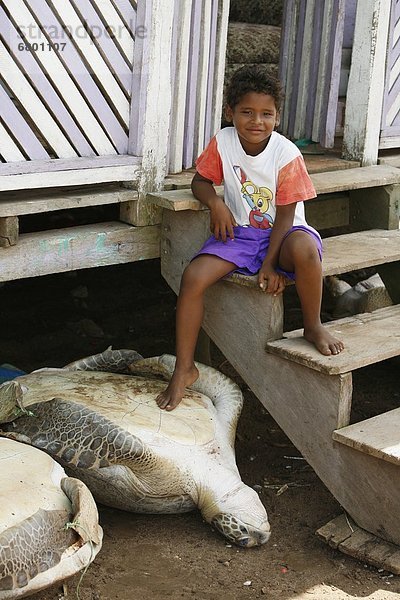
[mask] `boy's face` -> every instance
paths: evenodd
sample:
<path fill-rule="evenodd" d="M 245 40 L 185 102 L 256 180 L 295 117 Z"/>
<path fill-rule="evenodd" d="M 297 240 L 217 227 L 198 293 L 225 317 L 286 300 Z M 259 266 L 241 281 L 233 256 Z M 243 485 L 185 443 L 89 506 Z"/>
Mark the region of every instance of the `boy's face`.
<path fill-rule="evenodd" d="M 256 155 L 263 151 L 267 144 L 270 136 L 275 127 L 279 124 L 279 115 L 276 109 L 274 97 L 263 93 L 250 92 L 243 96 L 237 105 L 233 108 L 228 106 L 226 110 L 226 115 L 228 119 L 232 121 L 236 129 L 243 148 L 247 154 Z"/>

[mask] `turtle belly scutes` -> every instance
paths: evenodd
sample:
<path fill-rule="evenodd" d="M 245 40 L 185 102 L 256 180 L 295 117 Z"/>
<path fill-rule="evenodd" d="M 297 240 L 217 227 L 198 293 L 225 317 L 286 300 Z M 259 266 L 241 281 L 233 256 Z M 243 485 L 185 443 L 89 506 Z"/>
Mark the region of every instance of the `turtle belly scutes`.
<path fill-rule="evenodd" d="M 42 403 L 34 404 L 29 407 L 34 416 L 22 416 L 12 423 L 4 425 L 5 429 L 17 436 L 21 435 L 26 437 L 32 445 L 45 451 L 58 461 L 72 474 L 86 483 L 97 500 L 104 504 L 136 512 L 186 512 L 194 508 L 194 504 L 187 492 L 181 472 L 170 460 L 154 455 L 149 448 L 138 438 L 91 409 L 73 402 L 57 399 Z"/>

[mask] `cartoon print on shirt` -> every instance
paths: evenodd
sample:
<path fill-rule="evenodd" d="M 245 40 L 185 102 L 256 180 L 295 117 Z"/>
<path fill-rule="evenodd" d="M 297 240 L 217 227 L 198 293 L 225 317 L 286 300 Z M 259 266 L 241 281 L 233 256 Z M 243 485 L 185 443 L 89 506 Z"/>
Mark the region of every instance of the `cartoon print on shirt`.
<path fill-rule="evenodd" d="M 249 216 L 249 222 L 252 227 L 262 229 L 267 229 L 273 227 L 273 219 L 267 212 L 273 195 L 270 189 L 266 187 L 259 187 L 249 180 L 243 170 L 238 166 L 234 166 L 233 168 L 236 175 L 242 185 L 241 189 L 242 197 L 247 202 L 251 209 Z"/>

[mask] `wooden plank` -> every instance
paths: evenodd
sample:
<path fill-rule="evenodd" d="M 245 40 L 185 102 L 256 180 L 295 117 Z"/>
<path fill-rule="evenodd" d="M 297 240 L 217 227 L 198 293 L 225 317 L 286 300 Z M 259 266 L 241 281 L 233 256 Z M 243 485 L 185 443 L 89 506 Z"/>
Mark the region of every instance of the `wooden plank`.
<path fill-rule="evenodd" d="M 114 189 L 101 186 L 101 188 L 75 190 L 72 192 L 63 192 L 49 191 L 44 194 L 42 190 L 39 194 L 28 196 L 19 192 L 8 193 L 0 197 L 0 217 L 18 216 L 29 214 L 36 214 L 53 211 L 78 208 L 92 206 L 100 206 L 118 203 L 131 202 L 137 200 L 138 195 L 137 191 L 120 188 Z"/>
<path fill-rule="evenodd" d="M 167 169 L 167 158 L 170 129 L 169 120 L 171 105 L 171 54 L 173 23 L 173 12 L 169 4 L 162 0 L 147 0 L 138 4 L 137 23 L 146 27 L 147 34 L 145 39 L 136 38 L 135 51 L 134 72 L 132 97 L 136 99 L 132 102 L 130 140 L 130 153 L 142 156 L 142 167 L 138 183 L 139 199 L 136 212 L 138 225 L 144 225 L 161 220 L 160 210 L 146 200 L 147 193 L 162 189 Z"/>
<path fill-rule="evenodd" d="M 0 192 L 26 189 L 47 188 L 84 185 L 89 184 L 136 180 L 140 173 L 140 169 L 130 165 L 128 166 L 119 166 L 78 170 L 80 169 L 57 172 L 24 174 L 0 176 Z"/>
<path fill-rule="evenodd" d="M 0 121 L 0 152 L 3 159 L 10 162 L 17 161 L 23 161 L 26 159 L 16 144 Z"/>
<path fill-rule="evenodd" d="M 324 275 L 336 275 L 372 266 L 380 265 L 397 261 L 400 259 L 400 230 L 394 230 L 388 231 L 384 230 L 368 230 L 340 236 L 336 236 L 323 239 L 324 252 L 323 261 L 323 271 Z"/>
<path fill-rule="evenodd" d="M 382 112 L 385 77 L 385 67 L 390 15 L 390 2 L 381 2 L 381 0 L 365 0 L 358 4 L 357 8 L 353 47 L 351 66 L 348 83 L 343 141 L 343 154 L 346 159 L 360 160 L 363 165 L 377 164 L 380 127 L 380 117 Z"/>
<path fill-rule="evenodd" d="M 19 229 L 18 218 L 14 217 L 5 217 L 0 219 L 0 248 L 6 248 L 15 245 L 17 242 Z"/>
<path fill-rule="evenodd" d="M 325 59 L 329 61 L 329 77 L 326 82 L 327 86 L 326 102 L 324 104 L 323 119 L 319 140 L 322 146 L 326 148 L 333 148 L 335 140 L 336 118 L 338 105 L 339 89 L 341 67 L 345 6 L 345 0 L 336 0 L 334 4 L 333 17 L 331 23 L 331 27 L 329 45 L 329 51 L 324 53 Z"/>
<path fill-rule="evenodd" d="M 183 159 L 183 168 L 193 167 L 195 154 L 194 150 L 195 128 L 198 96 L 197 95 L 197 88 L 199 79 L 200 59 L 201 35 L 203 8 L 203 4 L 205 0 L 199 0 L 192 5 L 192 30 L 190 38 L 188 76 L 188 88 L 186 110 L 186 120 Z"/>
<path fill-rule="evenodd" d="M 395 574 L 400 574 L 400 551 L 398 546 L 382 539 L 358 527 L 354 521 L 349 519 L 346 515 L 342 514 L 331 521 L 316 531 L 317 536 L 334 548 L 361 561 L 375 566 Z"/>
<path fill-rule="evenodd" d="M 400 184 L 392 184 L 374 189 L 363 189 L 350 191 L 350 220 L 353 230 L 360 230 L 372 228 L 389 229 L 399 229 Z"/>
<path fill-rule="evenodd" d="M 134 172 L 141 164 L 141 157 L 123 155 L 119 156 L 113 155 L 111 156 L 103 156 L 87 158 L 55 159 L 28 161 L 11 164 L 0 164 L 0 176 L 30 174 L 45 172 L 47 173 L 56 171 L 85 170 L 96 168 L 110 167 L 117 168 L 121 166 L 131 166 Z"/>
<path fill-rule="evenodd" d="M 365 420 L 334 431 L 332 435 L 334 440 L 350 447 L 354 449 L 395 464 L 400 466 L 400 408 L 398 408 Z"/>
<path fill-rule="evenodd" d="M 192 7 L 192 0 L 175 0 L 175 25 L 173 34 L 174 52 L 176 58 L 173 65 L 174 73 L 172 78 L 173 84 L 173 96 L 171 108 L 170 124 L 169 159 L 169 172 L 173 173 L 177 173 L 182 170 L 183 158 L 182 159 L 185 122 L 186 93 L 187 85 L 190 35 Z"/>
<path fill-rule="evenodd" d="M 310 176 L 318 195 L 327 194 L 364 188 L 371 188 L 400 183 L 400 171 L 394 167 L 383 165 L 375 165 L 368 167 L 363 167 L 318 173 L 311 174 Z M 201 203 L 194 198 L 190 190 L 176 190 L 162 191 L 150 194 L 149 197 L 153 203 L 171 210 L 186 210 L 190 204 L 190 210 L 201 210 Z M 217 188 L 219 193 L 223 194 L 223 185 Z"/>
<path fill-rule="evenodd" d="M 293 136 L 297 139 L 303 138 L 305 134 L 306 111 L 310 84 L 311 58 L 314 35 L 313 24 L 313 19 L 315 8 L 315 0 L 308 0 L 305 7 L 304 26 L 304 31 L 302 41 L 301 54 L 302 58 L 300 66 L 298 81 L 298 87 L 296 109 L 296 119 L 295 119 Z"/>
<path fill-rule="evenodd" d="M 305 213 L 307 222 L 319 231 L 326 229 L 343 227 L 349 224 L 349 197 L 344 195 L 325 195 L 316 199 L 305 202 Z"/>
<path fill-rule="evenodd" d="M 396 304 L 400 303 L 400 280 L 399 275 L 400 265 L 400 261 L 397 262 L 381 265 L 377 269 L 380 276 L 391 299 Z"/>
<path fill-rule="evenodd" d="M 369 188 L 392 184 L 400 182 L 400 171 L 393 167 L 385 165 L 375 165 L 371 166 L 320 173 L 310 175 L 317 192 L 317 194 L 338 192 L 363 188 Z"/>
<path fill-rule="evenodd" d="M 298 330 L 286 333 L 284 339 L 268 343 L 266 349 L 267 351 L 303 365 L 307 367 L 330 375 L 347 373 L 359 368 L 400 355 L 400 338 L 398 334 L 400 322 L 400 305 L 395 305 L 377 310 L 371 313 L 365 313 L 323 324 L 325 328 L 333 335 L 343 340 L 345 348 L 339 355 L 325 356 L 319 353 L 314 346 L 305 340 L 303 336 L 303 330 Z"/>
<path fill-rule="evenodd" d="M 207 134 L 210 139 L 220 128 L 223 105 L 224 77 L 225 71 L 226 52 L 228 32 L 228 28 L 230 4 L 230 0 L 215 0 L 218 4 L 218 14 L 217 29 L 215 41 L 214 76 L 212 98 L 212 102 L 209 109 L 210 119 L 210 130 Z"/>
<path fill-rule="evenodd" d="M 15 106 L 13 102 L 3 87 L 0 85 L 0 101 L 2 109 L 2 120 L 13 133 L 15 139 L 30 159 L 44 159 L 49 158 L 49 155 L 32 130 Z"/>
<path fill-rule="evenodd" d="M 157 258 L 159 254 L 159 238 L 160 230 L 159 226 L 139 227 L 134 227 L 117 222 L 109 222 L 50 231 L 30 233 L 21 235 L 17 245 L 3 250 L 0 254 L 0 281 L 6 281 L 80 269 L 132 262 L 152 258 Z"/>

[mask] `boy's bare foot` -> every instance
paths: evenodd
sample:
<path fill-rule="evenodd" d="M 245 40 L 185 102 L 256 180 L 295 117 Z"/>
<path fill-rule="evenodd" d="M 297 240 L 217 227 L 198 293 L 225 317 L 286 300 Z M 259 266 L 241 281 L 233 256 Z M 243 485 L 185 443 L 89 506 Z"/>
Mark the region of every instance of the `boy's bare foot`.
<path fill-rule="evenodd" d="M 309 342 L 313 343 L 319 352 L 324 355 L 335 355 L 340 353 L 344 349 L 344 345 L 342 341 L 334 337 L 321 325 L 313 329 L 304 329 L 304 336 Z"/>
<path fill-rule="evenodd" d="M 175 370 L 169 383 L 165 391 L 159 394 L 156 399 L 156 402 L 160 409 L 165 409 L 169 411 L 173 410 L 181 401 L 185 393 L 185 388 L 191 385 L 198 379 L 199 375 L 198 369 L 194 365 L 188 370 Z"/>

